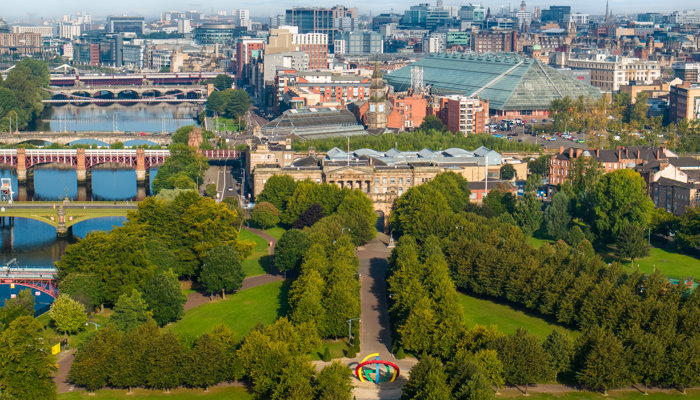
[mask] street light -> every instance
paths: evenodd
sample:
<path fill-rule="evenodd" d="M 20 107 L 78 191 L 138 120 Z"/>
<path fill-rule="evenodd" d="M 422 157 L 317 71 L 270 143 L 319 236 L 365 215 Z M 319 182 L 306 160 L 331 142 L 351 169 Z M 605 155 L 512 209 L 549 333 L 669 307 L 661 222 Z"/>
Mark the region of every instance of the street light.
<path fill-rule="evenodd" d="M 351 332 L 352 321 L 357 320 L 359 324 L 360 322 L 361 324 L 361 319 L 358 317 L 354 318 L 352 318 L 348 320 L 347 321 L 349 328 L 349 335 L 348 333 L 349 340 L 349 344 L 352 345 L 352 330 Z"/>

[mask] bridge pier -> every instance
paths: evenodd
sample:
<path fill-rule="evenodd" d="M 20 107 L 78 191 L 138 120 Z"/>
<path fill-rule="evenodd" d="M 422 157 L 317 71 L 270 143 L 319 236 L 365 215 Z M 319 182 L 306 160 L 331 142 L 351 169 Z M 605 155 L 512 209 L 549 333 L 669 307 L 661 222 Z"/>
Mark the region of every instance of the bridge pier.
<path fill-rule="evenodd" d="M 145 149 L 139 148 L 136 152 L 136 167 L 135 169 L 137 182 L 140 183 L 146 182 L 146 177 L 147 173 L 145 163 Z"/>
<path fill-rule="evenodd" d="M 16 167 L 17 172 L 18 182 L 21 183 L 26 182 L 27 178 L 26 157 L 26 149 L 20 147 L 17 151 L 17 169 Z"/>
<path fill-rule="evenodd" d="M 86 164 L 85 155 L 85 148 L 78 148 L 77 150 L 76 165 L 77 181 L 79 185 L 85 183 L 87 178 L 87 170 L 85 164 Z"/>
<path fill-rule="evenodd" d="M 68 230 L 65 221 L 65 210 L 62 205 L 58 207 L 57 214 L 57 227 L 56 229 L 58 238 L 59 237 L 63 237 L 67 236 Z"/>

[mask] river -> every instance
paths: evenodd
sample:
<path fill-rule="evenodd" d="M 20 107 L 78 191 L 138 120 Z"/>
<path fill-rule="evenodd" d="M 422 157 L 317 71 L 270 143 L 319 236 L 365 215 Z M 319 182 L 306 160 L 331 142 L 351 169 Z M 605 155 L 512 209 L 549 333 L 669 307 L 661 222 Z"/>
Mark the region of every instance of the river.
<path fill-rule="evenodd" d="M 70 104 L 58 106 L 53 106 L 37 129 L 58 132 L 118 131 L 123 132 L 173 132 L 180 127 L 197 123 L 196 118 L 200 106 L 189 104 L 140 104 L 122 105 L 118 104 L 104 105 L 89 104 L 80 106 Z"/>

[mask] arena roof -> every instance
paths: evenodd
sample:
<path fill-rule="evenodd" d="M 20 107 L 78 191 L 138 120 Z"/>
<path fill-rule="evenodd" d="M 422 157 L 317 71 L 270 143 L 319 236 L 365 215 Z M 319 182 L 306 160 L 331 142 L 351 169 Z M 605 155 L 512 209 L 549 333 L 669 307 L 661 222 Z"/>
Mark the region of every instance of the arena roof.
<path fill-rule="evenodd" d="M 585 97 L 598 98 L 602 95 L 597 88 L 576 79 L 536 60 L 511 53 L 441 53 L 428 56 L 410 65 L 395 71 L 385 76 L 385 80 L 397 91 L 405 91 L 411 87 L 411 67 L 422 67 L 424 84 L 431 86 L 431 93 L 439 95 L 448 95 L 455 94 L 481 98 L 489 100 L 489 108 L 499 110 L 538 110 L 549 109 L 552 100 L 568 96 L 572 98 Z"/>

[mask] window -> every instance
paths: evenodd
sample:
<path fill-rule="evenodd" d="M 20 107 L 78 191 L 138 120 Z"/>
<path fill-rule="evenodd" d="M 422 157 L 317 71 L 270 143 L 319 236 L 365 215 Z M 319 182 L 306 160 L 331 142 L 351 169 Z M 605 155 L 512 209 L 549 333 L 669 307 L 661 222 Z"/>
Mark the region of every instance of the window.
<path fill-rule="evenodd" d="M 390 178 L 390 182 L 391 184 L 395 184 L 395 178 L 391 177 L 393 178 Z"/>
<path fill-rule="evenodd" d="M 398 183 L 401 184 L 403 183 L 403 178 L 399 177 L 401 178 L 398 178 Z"/>
<path fill-rule="evenodd" d="M 377 186 L 380 182 L 380 179 L 379 178 L 375 178 L 375 183 Z"/>
<path fill-rule="evenodd" d="M 411 183 L 411 178 L 409 177 L 410 178 L 406 178 L 406 183 L 409 184 Z"/>
<path fill-rule="evenodd" d="M 383 179 L 383 184 L 385 184 L 386 186 L 387 182 L 388 182 L 386 177 L 384 178 Z"/>

